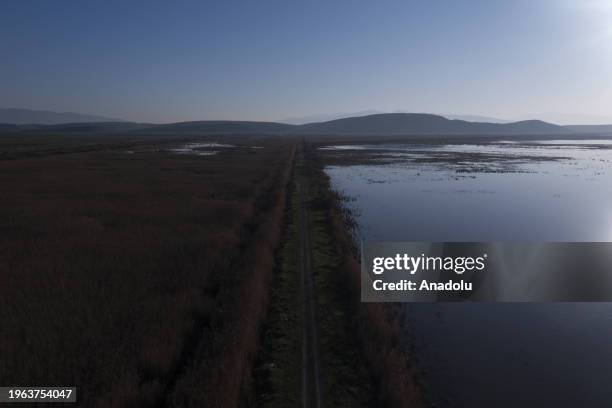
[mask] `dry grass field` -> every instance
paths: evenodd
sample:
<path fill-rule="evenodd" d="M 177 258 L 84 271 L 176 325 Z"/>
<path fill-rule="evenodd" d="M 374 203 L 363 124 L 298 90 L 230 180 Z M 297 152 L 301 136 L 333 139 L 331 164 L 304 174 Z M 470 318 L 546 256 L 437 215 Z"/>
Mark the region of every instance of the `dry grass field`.
<path fill-rule="evenodd" d="M 294 148 L 292 141 L 268 138 L 232 138 L 236 147 L 220 149 L 216 155 L 177 154 L 168 150 L 180 142 L 160 138 L 127 141 L 120 139 L 34 137 L 0 138 L 0 383 L 4 385 L 77 385 L 80 406 L 118 406 L 161 405 L 202 406 L 208 402 L 231 404 L 233 400 L 222 401 L 218 395 L 235 395 L 256 343 L 256 324 L 266 299 L 265 288 L 246 288 L 256 282 L 265 282 L 265 274 L 270 272 L 282 218 L 285 188 Z M 198 378 L 200 392 L 191 392 L 189 382 L 196 373 L 205 373 Z M 242 330 L 245 340 L 237 344 L 231 339 Z M 231 365 L 222 357 L 231 344 Z M 224 364 L 224 370 L 213 370 L 218 364 Z"/>

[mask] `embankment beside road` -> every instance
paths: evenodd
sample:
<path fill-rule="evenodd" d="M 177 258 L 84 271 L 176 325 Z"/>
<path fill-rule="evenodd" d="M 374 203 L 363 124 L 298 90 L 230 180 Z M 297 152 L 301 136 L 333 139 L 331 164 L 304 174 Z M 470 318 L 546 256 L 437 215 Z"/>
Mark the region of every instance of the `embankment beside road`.
<path fill-rule="evenodd" d="M 371 375 L 376 381 L 377 405 L 396 407 L 420 407 L 425 406 L 421 388 L 415 379 L 416 371 L 411 362 L 409 353 L 401 346 L 400 335 L 400 321 L 391 304 L 377 303 L 360 303 L 360 266 L 358 260 L 358 253 L 351 230 L 354 225 L 350 210 L 345 206 L 340 195 L 332 190 L 329 178 L 324 171 L 324 165 L 317 155 L 316 146 L 308 144 L 305 149 L 311 185 L 312 206 L 324 214 L 328 234 L 332 237 L 331 248 L 339 264 L 334 276 L 337 280 L 336 287 L 344 289 L 343 298 L 351 319 L 350 326 L 358 338 L 362 352 Z"/>

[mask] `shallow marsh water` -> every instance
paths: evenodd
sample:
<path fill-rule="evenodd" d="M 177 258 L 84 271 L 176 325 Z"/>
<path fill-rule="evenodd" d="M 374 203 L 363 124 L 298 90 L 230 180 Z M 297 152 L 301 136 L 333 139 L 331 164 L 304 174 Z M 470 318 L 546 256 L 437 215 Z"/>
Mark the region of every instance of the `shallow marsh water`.
<path fill-rule="evenodd" d="M 533 141 L 514 143 L 415 145 L 372 145 L 324 147 L 322 154 L 364 155 L 368 159 L 348 161 L 349 165 L 334 165 L 326 168 L 334 188 L 354 199 L 348 203 L 355 209 L 361 239 L 372 241 L 610 241 L 612 237 L 612 152 L 609 141 Z M 513 303 L 464 304 L 406 304 L 406 343 L 413 349 L 430 401 L 440 407 L 564 407 L 568 406 L 599 407 L 612 405 L 610 377 L 612 370 L 612 303 L 517 304 Z"/>

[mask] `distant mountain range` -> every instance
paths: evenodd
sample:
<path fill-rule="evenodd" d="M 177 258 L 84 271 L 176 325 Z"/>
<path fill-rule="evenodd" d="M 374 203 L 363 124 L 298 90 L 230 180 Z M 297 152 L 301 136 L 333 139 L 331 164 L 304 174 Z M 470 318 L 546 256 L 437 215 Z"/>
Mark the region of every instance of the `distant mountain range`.
<path fill-rule="evenodd" d="M 121 120 L 92 115 L 90 115 L 68 112 L 59 113 L 51 111 L 41 110 L 36 110 L 9 108 L 4 109 L 0 108 L 0 123 L 21 125 L 28 124 L 33 124 L 50 125 L 81 122 L 117 122 Z"/>
<path fill-rule="evenodd" d="M 273 122 L 239 121 L 196 121 L 165 124 L 154 124 L 114 121 L 102 121 L 59 124 L 39 124 L 17 125 L 0 121 L 0 132 L 5 133 L 33 132 L 54 134 L 65 133 L 113 133 L 177 135 L 241 134 L 310 135 L 351 135 L 374 136 L 451 136 L 455 135 L 494 136 L 526 136 L 557 135 L 561 136 L 574 135 L 612 134 L 612 125 L 562 126 L 538 120 L 532 120 L 504 123 L 478 122 L 447 118 L 439 115 L 416 113 L 384 113 L 338 119 L 297 125 Z"/>
<path fill-rule="evenodd" d="M 553 134 L 565 134 L 571 131 L 560 126 L 536 120 L 516 122 L 504 124 L 495 123 L 471 122 L 460 120 L 451 120 L 439 115 L 412 113 L 391 113 L 389 114 L 378 114 L 358 117 L 339 119 L 326 122 L 306 124 L 296 129 L 297 133 L 326 134 L 382 135 L 530 135 Z"/>

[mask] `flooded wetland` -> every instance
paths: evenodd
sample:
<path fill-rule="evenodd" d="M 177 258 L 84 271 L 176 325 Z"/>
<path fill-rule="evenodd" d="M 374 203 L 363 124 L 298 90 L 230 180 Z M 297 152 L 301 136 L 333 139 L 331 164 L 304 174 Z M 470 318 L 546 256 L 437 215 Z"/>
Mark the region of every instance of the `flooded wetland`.
<path fill-rule="evenodd" d="M 347 203 L 354 210 L 359 239 L 367 241 L 456 241 L 575 242 L 610 241 L 612 234 L 612 147 L 610 140 L 537 140 L 514 142 L 500 140 L 492 142 L 332 145 L 319 147 L 334 189 L 348 197 Z M 612 369 L 612 351 L 608 340 L 612 335 L 612 305 L 604 303 L 551 303 L 441 304 L 405 304 L 405 344 L 415 359 L 428 400 L 437 407 L 517 407 L 536 401 L 541 406 L 596 406 L 612 397 L 605 375 Z"/>

